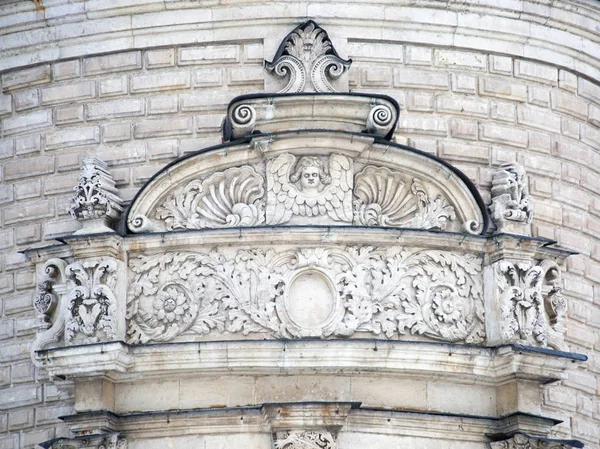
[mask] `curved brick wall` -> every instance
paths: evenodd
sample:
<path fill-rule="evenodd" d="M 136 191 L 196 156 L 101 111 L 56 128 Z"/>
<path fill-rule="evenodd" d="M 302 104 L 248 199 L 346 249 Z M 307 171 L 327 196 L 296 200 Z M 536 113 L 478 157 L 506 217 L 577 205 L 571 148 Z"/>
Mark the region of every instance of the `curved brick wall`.
<path fill-rule="evenodd" d="M 402 108 L 397 140 L 451 161 L 471 178 L 488 201 L 492 168 L 504 162 L 517 161 L 527 169 L 535 204 L 534 235 L 558 240 L 561 246 L 581 253 L 569 259 L 564 275 L 569 311 L 567 339 L 572 351 L 590 355 L 587 365 L 569 375 L 569 380 L 545 387 L 542 412 L 565 421 L 555 428 L 557 437 L 581 439 L 589 447 L 600 447 L 600 409 L 598 377 L 600 369 L 600 187 L 600 3 L 591 0 L 545 2 L 474 0 L 455 2 L 331 2 L 171 1 L 55 1 L 37 7 L 33 1 L 4 2 L 0 7 L 1 132 L 0 149 L 1 170 L 0 291 L 2 307 L 0 335 L 0 447 L 27 447 L 65 433 L 57 417 L 71 413 L 73 391 L 68 381 L 51 380 L 31 364 L 27 346 L 36 332 L 32 299 L 36 285 L 33 267 L 18 251 L 74 229 L 66 210 L 83 155 L 96 156 L 108 162 L 123 197 L 129 201 L 151 174 L 176 157 L 220 142 L 219 128 L 228 101 L 238 94 L 273 90 L 261 67 L 263 59 L 271 59 L 283 36 L 306 18 L 313 18 L 328 31 L 340 55 L 354 59 L 349 81 L 351 91 L 386 93 L 397 99 Z"/>

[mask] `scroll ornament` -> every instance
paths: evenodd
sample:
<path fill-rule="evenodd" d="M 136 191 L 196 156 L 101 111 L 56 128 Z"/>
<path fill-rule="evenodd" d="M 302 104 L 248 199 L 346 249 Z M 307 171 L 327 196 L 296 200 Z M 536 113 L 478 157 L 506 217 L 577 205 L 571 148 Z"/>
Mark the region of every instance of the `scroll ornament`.
<path fill-rule="evenodd" d="M 498 232 L 505 232 L 529 235 L 533 212 L 532 200 L 529 194 L 528 181 L 525 171 L 519 164 L 514 163 L 502 164 L 499 169 L 493 174 L 492 181 L 492 202 L 490 209 L 493 221 L 496 225 Z"/>
<path fill-rule="evenodd" d="M 481 260 L 468 255 L 461 256 L 441 251 L 395 252 L 389 255 L 383 248 L 361 247 L 342 248 L 308 248 L 279 252 L 272 250 L 241 250 L 232 258 L 219 253 L 171 252 L 132 259 L 130 263 L 132 274 L 128 296 L 127 317 L 129 342 L 169 341 L 183 335 L 232 334 L 266 334 L 276 338 L 348 336 L 363 333 L 391 338 L 399 334 L 422 335 L 436 340 L 481 343 L 484 337 L 481 267 Z"/>
<path fill-rule="evenodd" d="M 313 21 L 309 20 L 296 28 L 285 38 L 280 47 L 277 58 L 271 62 L 266 62 L 266 69 L 279 77 L 290 76 L 287 84 L 279 93 L 293 92 L 336 92 L 328 80 L 339 78 L 350 66 L 353 61 L 341 59 L 335 50 L 326 32 Z"/>
<path fill-rule="evenodd" d="M 573 446 L 572 441 L 559 440 L 555 440 L 540 438 L 519 433 L 518 433 L 509 438 L 509 439 L 488 443 L 490 449 L 571 449 L 577 446 Z"/>
<path fill-rule="evenodd" d="M 309 430 L 292 430 L 285 432 L 277 432 L 275 435 L 275 449 L 337 449 L 337 444 L 335 436 L 329 431 L 325 429 L 313 429 Z"/>
<path fill-rule="evenodd" d="M 78 184 L 75 188 L 76 194 L 72 200 L 69 209 L 71 216 L 83 223 L 83 228 L 75 234 L 88 234 L 106 232 L 112 232 L 123 210 L 123 201 L 118 195 L 114 180 L 108 169 L 107 164 L 99 159 L 91 158 L 84 159 Z"/>
<path fill-rule="evenodd" d="M 531 345 L 548 346 L 557 350 L 568 350 L 564 341 L 565 328 L 563 322 L 567 307 L 566 302 L 562 294 L 562 284 L 559 267 L 554 261 L 546 260 L 537 265 L 526 262 L 517 262 L 503 261 L 496 264 L 496 285 L 499 290 L 502 307 L 502 336 L 505 341 L 516 342 Z"/>

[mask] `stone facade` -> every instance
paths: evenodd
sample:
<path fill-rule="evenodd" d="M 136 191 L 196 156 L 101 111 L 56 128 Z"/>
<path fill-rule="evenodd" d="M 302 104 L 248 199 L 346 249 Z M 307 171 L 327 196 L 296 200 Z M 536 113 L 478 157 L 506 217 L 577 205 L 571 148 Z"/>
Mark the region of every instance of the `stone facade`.
<path fill-rule="evenodd" d="M 600 5 L 595 1 L 342 2 L 128 1 L 57 1 L 51 2 L 9 1 L 0 6 L 1 207 L 0 447 L 22 448 L 65 436 L 74 447 L 164 447 L 166 438 L 174 445 L 189 445 L 183 434 L 194 435 L 194 444 L 221 447 L 374 447 L 387 446 L 442 447 L 572 447 L 575 439 L 592 448 L 600 447 L 600 37 Z M 222 135 L 223 118 L 235 116 L 228 103 L 238 95 L 281 91 L 288 83 L 264 68 L 264 60 L 274 63 L 283 38 L 309 18 L 326 30 L 344 71 L 329 84 L 337 91 L 389 95 L 401 107 L 392 143 L 413 147 L 456 166 L 473 183 L 487 206 L 508 192 L 505 173 L 526 171 L 528 188 L 490 211 L 509 224 L 491 225 L 486 239 L 461 231 L 428 238 L 402 231 L 377 236 L 320 230 L 304 235 L 288 234 L 278 252 L 289 254 L 302 245 L 331 245 L 341 256 L 368 246 L 384 247 L 392 259 L 408 248 L 408 257 L 448 248 L 479 264 L 471 282 L 480 286 L 487 344 L 459 345 L 468 339 L 431 338 L 434 332 L 400 338 L 396 327 L 391 339 L 334 338 L 342 327 L 328 323 L 325 345 L 311 326 L 277 326 L 292 341 L 256 337 L 245 340 L 205 338 L 211 320 L 187 322 L 199 336 L 173 359 L 167 346 L 155 346 L 152 354 L 136 341 L 184 341 L 132 330 L 123 299 L 130 284 L 148 279 L 142 263 L 167 245 L 174 251 L 202 249 L 203 236 L 180 238 L 174 233 L 122 239 L 115 234 L 65 238 L 83 227 L 69 213 L 83 162 L 97 157 L 127 207 L 145 184 L 170 162 L 249 131 L 234 125 L 231 136 Z M 250 202 L 265 200 L 264 211 L 241 208 L 234 230 L 215 230 L 210 245 L 229 261 L 237 259 L 231 241 L 246 249 L 269 247 L 269 241 L 237 226 L 304 223 L 311 198 L 301 203 L 305 214 L 269 210 L 277 201 L 261 194 Z M 355 185 L 369 176 L 390 179 L 394 175 L 358 159 L 365 137 L 329 143 L 352 162 Z M 270 183 L 293 184 L 293 169 L 307 154 L 285 149 L 285 141 L 262 136 L 247 151 L 283 156 L 290 170 Z M 167 286 L 147 306 L 167 330 L 194 307 L 157 315 L 178 294 Z M 238 176 L 263 177 L 259 187 L 270 190 L 267 162 L 241 174 L 223 165 L 200 179 L 208 185 Z M 357 218 L 376 201 L 367 195 L 349 196 L 350 212 L 318 213 L 326 226 Z M 403 216 L 362 214 L 366 224 L 406 226 Z M 68 295 L 66 331 L 52 330 L 58 299 Z M 440 290 L 435 323 L 447 324 L 455 318 Z M 327 278 L 340 267 L 319 267 L 316 255 L 311 262 L 323 279 L 310 281 L 330 290 Z M 590 359 L 549 356 L 526 348 L 532 346 L 586 355 Z M 71 352 L 30 354 L 32 347 L 48 349 L 60 341 Z M 336 170 L 330 155 L 314 150 L 329 173 Z M 113 373 L 135 373 L 96 378 L 86 367 L 103 371 L 108 365 Z M 349 188 L 327 187 L 342 205 Z M 100 434 L 87 439 L 70 433 L 92 428 Z M 377 128 L 372 120 L 367 130 L 387 136 L 388 128 Z M 559 241 L 552 251 L 534 238 Z M 287 281 L 301 289 L 304 281 L 297 274 Z M 511 239 L 499 231 L 535 237 Z M 311 78 L 304 91 L 320 91 Z M 118 233 L 133 225 L 121 219 Z M 162 287 L 174 281 L 162 272 Z M 141 256 L 137 270 L 128 260 Z M 129 267 L 129 280 L 117 276 Z M 568 258 L 560 249 L 579 253 Z M 275 103 L 277 114 L 287 106 Z M 199 166 L 212 167 L 217 158 Z M 209 257 L 198 250 L 192 257 Z M 558 293 L 568 306 L 563 311 Z"/>

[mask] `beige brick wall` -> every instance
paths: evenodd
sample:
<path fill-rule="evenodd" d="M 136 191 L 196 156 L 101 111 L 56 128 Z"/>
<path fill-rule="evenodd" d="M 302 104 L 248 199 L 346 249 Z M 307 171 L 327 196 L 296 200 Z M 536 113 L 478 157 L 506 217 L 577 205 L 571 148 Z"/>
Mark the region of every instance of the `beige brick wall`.
<path fill-rule="evenodd" d="M 99 157 L 108 163 L 123 197 L 129 201 L 148 178 L 168 162 L 180 156 L 220 142 L 219 128 L 228 102 L 236 95 L 266 90 L 262 59 L 271 59 L 280 39 L 295 25 L 310 15 L 328 30 L 342 56 L 353 58 L 349 87 L 353 91 L 384 93 L 396 98 L 402 107 L 397 140 L 444 158 L 466 172 L 488 201 L 493 167 L 514 160 L 526 167 L 535 204 L 534 235 L 554 239 L 580 254 L 569 259 L 564 274 L 569 313 L 567 339 L 572 351 L 590 355 L 590 361 L 563 382 L 544 388 L 544 412 L 565 421 L 555 430 L 558 437 L 581 439 L 589 447 L 600 447 L 600 99 L 600 37 L 592 22 L 600 16 L 600 3 L 593 1 L 556 1 L 552 7 L 525 1 L 505 1 L 500 11 L 491 0 L 455 8 L 404 7 L 398 2 L 370 2 L 368 20 L 363 5 L 314 2 L 214 2 L 205 6 L 183 2 L 119 2 L 119 10 L 102 1 L 56 2 L 37 12 L 32 1 L 0 5 L 1 74 L 0 215 L 0 448 L 24 447 L 65 433 L 57 417 L 71 412 L 73 390 L 68 381 L 50 380 L 30 363 L 29 344 L 35 333 L 32 303 L 35 284 L 33 267 L 20 252 L 69 227 L 67 208 L 83 155 Z M 536 23 L 537 15 L 550 17 L 545 27 Z"/>

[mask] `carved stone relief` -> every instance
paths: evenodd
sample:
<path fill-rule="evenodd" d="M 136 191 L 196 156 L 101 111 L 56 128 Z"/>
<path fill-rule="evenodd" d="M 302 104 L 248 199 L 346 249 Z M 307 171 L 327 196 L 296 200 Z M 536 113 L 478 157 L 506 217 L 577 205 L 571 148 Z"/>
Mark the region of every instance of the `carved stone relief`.
<path fill-rule="evenodd" d="M 508 439 L 489 443 L 490 449 L 572 449 L 574 446 L 568 442 L 559 440 L 553 440 L 535 437 L 522 434 L 516 434 Z"/>
<path fill-rule="evenodd" d="M 530 224 L 532 220 L 533 212 L 532 200 L 529 194 L 528 181 L 525 171 L 521 166 L 515 163 L 504 164 L 493 174 L 492 183 L 492 203 L 490 207 L 492 218 L 497 228 L 498 232 L 505 232 L 530 235 Z"/>
<path fill-rule="evenodd" d="M 511 342 L 515 341 L 524 344 L 546 346 L 559 350 L 567 350 L 564 340 L 565 328 L 563 324 L 563 318 L 566 312 L 566 302 L 562 294 L 562 284 L 560 270 L 557 264 L 550 260 L 546 260 L 537 265 L 527 262 L 514 262 L 506 261 L 498 262 L 495 267 L 496 284 L 502 306 L 502 337 L 504 341 Z"/>
<path fill-rule="evenodd" d="M 69 211 L 73 218 L 83 223 L 83 228 L 75 234 L 86 234 L 106 232 L 111 232 L 115 224 L 123 210 L 122 201 L 115 186 L 115 182 L 111 175 L 105 162 L 94 158 L 83 160 L 79 182 L 75 188 L 76 194 L 70 203 Z"/>
<path fill-rule="evenodd" d="M 438 340 L 480 343 L 484 338 L 481 268 L 481 260 L 469 255 L 457 255 L 442 251 L 388 252 L 382 248 L 363 247 L 333 248 L 317 247 L 282 251 L 268 250 L 240 250 L 231 258 L 217 252 L 174 252 L 134 258 L 130 261 L 131 275 L 127 312 L 129 342 L 168 341 L 181 335 L 234 334 L 269 334 L 276 338 L 350 336 L 358 333 L 366 333 L 391 338 L 399 334 L 421 335 Z"/>
<path fill-rule="evenodd" d="M 58 305 L 58 293 L 56 290 L 56 284 L 64 284 L 63 274 L 67 264 L 62 259 L 51 259 L 44 265 L 44 275 L 37 285 L 37 293 L 34 299 L 33 305 L 37 313 L 37 322 L 38 332 L 42 332 L 50 328 L 52 324 L 50 319 L 52 314 Z"/>
<path fill-rule="evenodd" d="M 40 446 L 49 449 L 127 449 L 127 440 L 121 436 L 117 431 L 112 433 L 96 435 L 84 436 L 73 438 L 58 438 L 45 443 L 41 443 Z"/>
<path fill-rule="evenodd" d="M 169 193 L 149 217 L 138 213 L 129 218 L 128 227 L 135 232 L 189 229 L 239 227 L 266 225 L 337 225 L 352 224 L 362 226 L 400 227 L 474 232 L 480 224 L 475 220 L 458 221 L 457 207 L 438 188 L 432 186 L 430 181 L 384 167 L 368 165 L 355 175 L 354 160 L 340 154 L 295 156 L 289 153 L 284 153 L 258 164 L 229 168 L 191 181 Z"/>
<path fill-rule="evenodd" d="M 280 224 L 289 222 L 294 216 L 311 217 L 326 215 L 335 221 L 352 223 L 352 196 L 353 176 L 352 161 L 343 155 L 333 154 L 329 158 L 314 156 L 303 156 L 298 159 L 290 154 L 284 154 L 268 161 L 266 170 L 267 174 L 267 211 L 266 222 L 270 225 Z"/>
<path fill-rule="evenodd" d="M 309 430 L 292 430 L 280 432 L 276 432 L 274 436 L 275 444 L 275 449 L 337 449 L 337 444 L 335 436 L 329 431 L 325 429 L 313 429 Z"/>
<path fill-rule="evenodd" d="M 296 28 L 284 40 L 273 62 L 266 62 L 266 69 L 278 77 L 289 77 L 288 84 L 279 92 L 336 92 L 328 80 L 340 77 L 350 66 L 353 61 L 341 59 L 335 50 L 326 32 L 310 19 Z"/>

